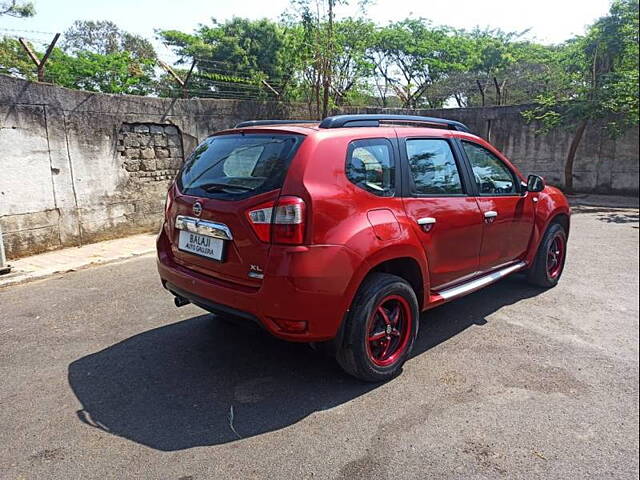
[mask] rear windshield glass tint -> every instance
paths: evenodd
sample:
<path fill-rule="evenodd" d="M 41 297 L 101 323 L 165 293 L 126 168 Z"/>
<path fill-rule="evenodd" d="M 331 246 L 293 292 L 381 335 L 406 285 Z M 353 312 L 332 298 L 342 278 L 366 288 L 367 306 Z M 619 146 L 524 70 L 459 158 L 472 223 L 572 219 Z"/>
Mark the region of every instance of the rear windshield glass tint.
<path fill-rule="evenodd" d="M 282 187 L 290 161 L 305 136 L 297 135 L 282 135 L 254 134 L 248 135 L 235 134 L 210 137 L 198 146 L 187 160 L 178 177 L 178 187 L 184 194 L 205 197 L 236 199 L 247 197 Z"/>

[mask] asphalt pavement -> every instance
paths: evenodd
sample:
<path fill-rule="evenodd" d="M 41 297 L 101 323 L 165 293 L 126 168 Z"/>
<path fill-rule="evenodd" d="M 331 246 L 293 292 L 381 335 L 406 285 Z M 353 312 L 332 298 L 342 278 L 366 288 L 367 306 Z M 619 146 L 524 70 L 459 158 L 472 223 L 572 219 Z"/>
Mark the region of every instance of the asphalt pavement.
<path fill-rule="evenodd" d="M 71 272 L 42 281 L 0 289 L 0 479 L 116 479 L 133 478 L 187 480 L 264 478 L 285 479 L 567 478 L 638 478 L 638 210 L 592 206 L 575 208 L 565 273 L 558 287 L 546 292 L 530 286 L 518 275 L 423 315 L 414 355 L 398 378 L 380 385 L 363 384 L 342 373 L 335 363 L 303 345 L 283 343 L 253 329 L 230 324 L 189 305 L 178 310 L 160 285 L 152 256 Z"/>

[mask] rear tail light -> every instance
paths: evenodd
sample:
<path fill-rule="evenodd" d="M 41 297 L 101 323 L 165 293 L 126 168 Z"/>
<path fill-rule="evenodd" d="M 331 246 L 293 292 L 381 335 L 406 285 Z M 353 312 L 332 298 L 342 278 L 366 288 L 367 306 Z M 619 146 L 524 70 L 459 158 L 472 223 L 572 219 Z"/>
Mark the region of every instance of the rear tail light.
<path fill-rule="evenodd" d="M 305 214 L 306 208 L 304 200 L 298 197 L 292 196 L 283 196 L 276 201 L 263 204 L 247 212 L 248 218 L 257 236 L 262 242 L 280 244 L 288 244 L 295 245 L 304 243 L 305 225 Z"/>

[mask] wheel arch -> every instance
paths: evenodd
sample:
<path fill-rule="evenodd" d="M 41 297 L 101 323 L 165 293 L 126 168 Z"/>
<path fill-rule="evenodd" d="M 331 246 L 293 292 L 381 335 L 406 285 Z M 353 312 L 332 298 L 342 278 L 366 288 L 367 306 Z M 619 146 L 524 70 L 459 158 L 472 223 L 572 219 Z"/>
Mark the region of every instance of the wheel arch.
<path fill-rule="evenodd" d="M 541 241 L 544 234 L 551 224 L 556 223 L 560 224 L 565 230 L 568 240 L 570 227 L 570 218 L 571 212 L 568 205 L 555 205 L 548 201 L 546 202 L 541 202 L 543 208 L 537 212 L 531 239 L 527 254 L 525 258 L 526 263 L 531 265 L 539 247 Z"/>
<path fill-rule="evenodd" d="M 429 278 L 428 262 L 424 250 L 407 243 L 388 246 L 370 255 L 362 262 L 361 267 L 353 276 L 349 291 L 349 306 L 353 301 L 358 290 L 366 278 L 374 272 L 382 272 L 396 275 L 404 279 L 410 284 L 416 295 L 421 311 L 429 297 L 424 293 L 428 291 Z"/>
<path fill-rule="evenodd" d="M 398 257 L 386 260 L 375 265 L 367 272 L 362 281 L 372 274 L 378 272 L 392 274 L 397 276 L 406 280 L 415 292 L 418 303 L 419 309 L 422 310 L 424 303 L 424 287 L 425 283 L 423 274 L 419 263 L 414 257 Z"/>
<path fill-rule="evenodd" d="M 552 224 L 557 223 L 561 225 L 564 229 L 567 236 L 569 236 L 570 226 L 570 217 L 568 213 L 562 211 L 557 213 L 551 217 L 546 228 Z"/>
<path fill-rule="evenodd" d="M 424 293 L 428 291 L 427 286 L 429 281 L 427 260 L 423 250 L 418 251 L 410 245 L 405 244 L 388 247 L 378 251 L 370 257 L 363 260 L 360 269 L 355 272 L 349 285 L 345 292 L 347 298 L 346 309 L 333 339 L 323 344 L 327 352 L 335 353 L 344 340 L 346 322 L 352 304 L 363 282 L 373 273 L 382 272 L 396 275 L 404 279 L 409 283 L 416 294 L 419 310 L 422 311 L 429 297 Z"/>

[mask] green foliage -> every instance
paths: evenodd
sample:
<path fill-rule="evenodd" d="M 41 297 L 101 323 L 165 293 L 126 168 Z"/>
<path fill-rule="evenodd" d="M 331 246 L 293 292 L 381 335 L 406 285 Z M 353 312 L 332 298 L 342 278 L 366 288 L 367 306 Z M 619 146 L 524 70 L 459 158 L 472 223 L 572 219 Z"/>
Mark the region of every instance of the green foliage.
<path fill-rule="evenodd" d="M 544 132 L 558 125 L 572 127 L 585 121 L 604 120 L 611 135 L 616 136 L 630 126 L 638 125 L 638 0 L 614 0 L 608 15 L 597 20 L 588 30 L 586 35 L 577 37 L 566 43 L 559 52 L 559 68 L 556 88 L 550 88 L 536 98 L 537 107 L 523 113 L 527 119 L 540 121 Z"/>
<path fill-rule="evenodd" d="M 428 107 L 440 107 L 445 99 L 431 91 L 431 87 L 439 81 L 458 72 L 468 70 L 473 61 L 473 52 L 469 40 L 460 32 L 448 27 L 433 26 L 427 19 L 407 19 L 379 29 L 376 34 L 375 41 L 369 50 L 368 54 L 385 83 L 402 101 L 405 108 Z"/>
<path fill-rule="evenodd" d="M 0 16 L 4 15 L 14 17 L 21 18 L 30 17 L 34 16 L 36 12 L 33 2 L 29 1 L 12 0 L 10 1 L 6 1 L 0 2 Z"/>
<path fill-rule="evenodd" d="M 538 120 L 545 130 L 560 126 L 572 126 L 595 119 L 606 119 L 613 134 L 638 123 L 638 0 L 613 0 L 610 13 L 593 24 L 585 34 L 560 45 L 543 45 L 523 39 L 523 33 L 488 29 L 460 30 L 434 25 L 424 18 L 409 18 L 380 27 L 366 18 L 335 18 L 334 7 L 350 0 L 292 0 L 290 9 L 277 21 L 238 18 L 202 25 L 192 33 L 169 30 L 156 31 L 159 38 L 179 56 L 177 73 L 184 78 L 194 58 L 197 63 L 189 82 L 187 94 L 200 97 L 253 98 L 308 103 L 310 116 L 320 116 L 328 109 L 341 105 L 374 105 L 411 108 L 433 108 L 449 106 L 453 100 L 460 107 L 537 102 L 537 106 L 524 113 L 529 120 Z M 184 94 L 180 86 L 154 62 L 156 55 L 150 41 L 123 31 L 110 21 L 78 21 L 68 30 L 47 64 L 47 80 L 70 87 L 114 93 L 156 94 L 164 97 Z M 33 80 L 36 70 L 15 39 L 0 40 L 0 72 Z M 1 9 L 29 7 L 30 2 L 1 2 Z"/>
<path fill-rule="evenodd" d="M 59 48 L 54 48 L 45 68 L 45 81 L 70 88 L 105 93 L 145 95 L 154 93 L 156 86 L 154 76 L 154 60 L 148 59 L 136 59 L 129 51 L 124 51 L 107 54 L 102 54 L 86 51 L 80 51 L 75 55 L 69 55 Z M 0 42 L 0 73 L 8 74 L 29 80 L 36 80 L 36 69 L 17 40 L 9 38 L 3 38 Z M 40 59 L 45 52 L 35 50 Z"/>
<path fill-rule="evenodd" d="M 103 93 L 143 95 L 147 95 L 154 92 L 155 84 L 153 76 L 155 62 L 149 59 L 137 60 L 127 51 L 101 54 L 85 51 L 81 51 L 75 56 L 66 55 L 61 49 L 55 49 L 51 56 L 50 64 L 46 71 L 46 80 L 65 87 Z"/>
<path fill-rule="evenodd" d="M 194 77 L 191 89 L 200 96 L 219 96 L 225 93 L 239 95 L 247 93 L 257 94 L 262 93 L 266 95 L 272 93 L 259 86 L 261 80 L 269 78 L 279 87 L 286 86 L 287 79 L 293 73 L 284 51 L 284 27 L 265 19 L 255 21 L 239 18 L 234 18 L 227 22 L 220 24 L 214 20 L 211 26 L 203 25 L 192 34 L 171 30 L 157 31 L 158 36 L 169 46 L 173 47 L 182 64 L 188 64 L 196 58 L 198 71 Z M 248 90 L 240 85 L 254 85 L 254 89 Z M 218 83 L 212 85 L 207 79 Z"/>
<path fill-rule="evenodd" d="M 616 137 L 630 127 L 638 125 L 638 33 L 639 29 L 638 12 L 638 0 L 614 0 L 608 15 L 597 20 L 588 30 L 586 35 L 577 37 L 568 42 L 560 51 L 561 68 L 558 74 L 559 87 L 548 90 L 538 96 L 536 107 L 523 113 L 526 119 L 540 121 L 541 131 L 545 132 L 557 126 L 574 129 L 574 134 L 565 163 L 565 187 L 567 191 L 573 191 L 573 166 L 577 150 L 588 123 L 596 120 L 604 122 L 610 135 Z"/>
<path fill-rule="evenodd" d="M 156 55 L 153 47 L 149 41 L 139 36 L 121 30 L 111 21 L 87 21 L 77 20 L 64 34 L 64 39 L 61 47 L 68 53 L 89 52 L 101 55 L 108 55 L 121 52 L 129 52 L 132 58 L 147 59 L 154 59 Z"/>
<path fill-rule="evenodd" d="M 146 95 L 155 93 L 157 89 L 155 74 L 155 53 L 149 41 L 118 29 L 116 25 L 107 21 L 76 21 L 70 29 L 65 33 L 61 48 L 54 49 L 46 64 L 45 73 L 45 81 L 71 88 L 104 93 Z M 31 80 L 36 80 L 36 68 L 16 39 L 4 37 L 0 42 L 0 72 Z M 34 48 L 36 55 L 41 59 L 45 53 Z"/>
<path fill-rule="evenodd" d="M 14 76 L 28 80 L 36 80 L 36 75 L 34 65 L 28 57 L 19 42 L 15 39 L 5 37 L 0 40 L 0 73 Z"/>

